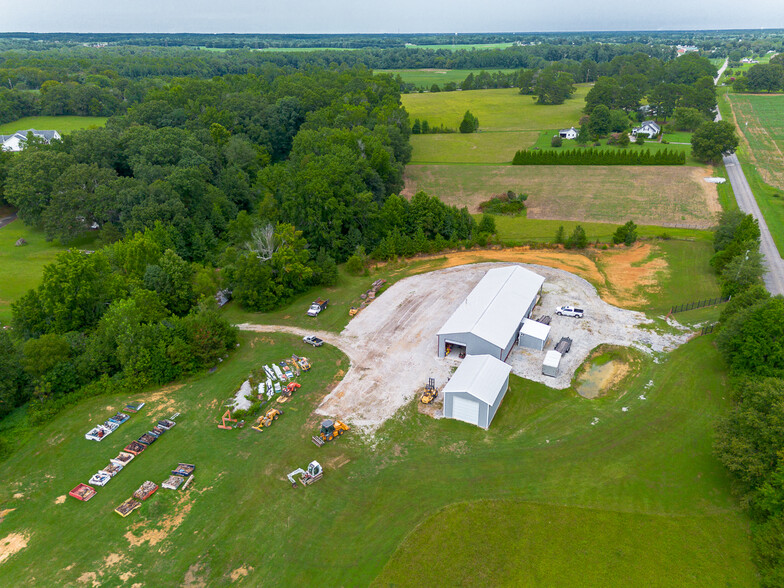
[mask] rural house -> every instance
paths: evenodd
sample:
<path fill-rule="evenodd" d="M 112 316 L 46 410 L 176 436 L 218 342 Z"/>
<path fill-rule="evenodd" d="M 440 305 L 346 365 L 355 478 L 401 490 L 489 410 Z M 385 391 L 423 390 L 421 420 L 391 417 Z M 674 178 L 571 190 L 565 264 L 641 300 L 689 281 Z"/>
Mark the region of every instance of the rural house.
<path fill-rule="evenodd" d="M 60 140 L 62 136 L 55 130 L 41 130 L 30 129 L 19 131 L 11 135 L 0 135 L 0 143 L 3 151 L 8 151 L 17 152 L 23 149 L 27 140 L 28 133 L 32 133 L 36 137 L 41 139 L 47 144 L 54 140 Z"/>
<path fill-rule="evenodd" d="M 639 135 L 645 135 L 649 138 L 653 138 L 659 135 L 661 128 L 655 121 L 651 120 L 643 121 L 640 126 L 632 129 L 631 135 L 635 137 Z"/>
<path fill-rule="evenodd" d="M 523 320 L 529 316 L 539 298 L 545 278 L 519 266 L 509 266 L 489 270 L 437 333 L 439 358 L 451 353 L 458 356 L 487 354 L 504 361 L 509 354 L 518 337 Z"/>
<path fill-rule="evenodd" d="M 567 129 L 561 129 L 559 132 L 559 136 L 563 139 L 576 139 L 578 135 L 578 131 L 573 127 Z"/>

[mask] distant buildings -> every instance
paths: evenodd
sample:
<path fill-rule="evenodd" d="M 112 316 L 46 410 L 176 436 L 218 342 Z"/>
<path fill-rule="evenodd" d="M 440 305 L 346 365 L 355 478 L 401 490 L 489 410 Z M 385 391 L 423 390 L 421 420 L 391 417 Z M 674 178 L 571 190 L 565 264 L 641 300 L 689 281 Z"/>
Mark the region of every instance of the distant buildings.
<path fill-rule="evenodd" d="M 41 130 L 29 129 L 27 130 L 19 131 L 12 135 L 0 135 L 0 147 L 4 151 L 9 151 L 16 152 L 20 151 L 24 148 L 27 141 L 28 134 L 32 133 L 33 136 L 41 139 L 47 144 L 54 140 L 60 140 L 62 136 L 55 130 Z"/>

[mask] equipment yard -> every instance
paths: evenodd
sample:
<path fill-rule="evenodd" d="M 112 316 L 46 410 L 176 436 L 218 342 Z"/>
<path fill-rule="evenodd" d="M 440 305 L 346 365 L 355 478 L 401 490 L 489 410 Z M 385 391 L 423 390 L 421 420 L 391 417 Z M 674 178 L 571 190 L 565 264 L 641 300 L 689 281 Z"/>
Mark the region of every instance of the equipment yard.
<path fill-rule="evenodd" d="M 436 332 L 490 268 L 512 264 L 475 264 L 455 267 L 410 277 L 396 283 L 359 315 L 338 335 L 331 333 L 316 333 L 319 337 L 341 349 L 351 359 L 351 366 L 343 379 L 318 407 L 317 413 L 327 416 L 338 414 L 351 415 L 350 422 L 372 433 L 417 394 L 428 377 L 434 377 L 438 388 L 443 387 L 457 363 L 456 358 L 439 359 L 436 355 Z M 652 323 L 644 314 L 615 307 L 603 301 L 593 286 L 584 279 L 565 271 L 537 265 L 519 264 L 546 277 L 542 298 L 534 311 L 534 315 L 552 314 L 558 305 L 579 304 L 586 312 L 584 319 L 553 316 L 550 347 L 566 334 L 573 339 L 570 351 L 562 360 L 560 376 L 553 378 L 542 375 L 541 366 L 544 352 L 514 348 L 508 359 L 515 374 L 559 389 L 568 388 L 575 370 L 598 344 L 609 344 L 636 347 L 648 353 L 656 353 L 672 350 L 690 337 L 683 329 L 679 334 L 665 333 L 643 326 Z M 239 327 L 244 330 L 266 332 L 273 331 L 309 334 L 300 328 L 245 323 Z"/>

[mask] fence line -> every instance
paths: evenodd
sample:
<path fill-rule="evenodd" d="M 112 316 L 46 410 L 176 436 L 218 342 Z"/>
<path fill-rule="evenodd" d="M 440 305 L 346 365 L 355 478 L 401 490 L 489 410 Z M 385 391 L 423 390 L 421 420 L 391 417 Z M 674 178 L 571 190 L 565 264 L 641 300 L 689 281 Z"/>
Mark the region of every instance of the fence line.
<path fill-rule="evenodd" d="M 701 330 L 700 335 L 704 335 L 712 333 L 717 325 L 716 323 L 713 324 L 704 326 Z"/>
<path fill-rule="evenodd" d="M 711 298 L 678 305 L 672 306 L 669 314 L 672 314 L 685 311 L 717 305 L 728 301 L 731 297 L 719 297 L 715 298 Z"/>

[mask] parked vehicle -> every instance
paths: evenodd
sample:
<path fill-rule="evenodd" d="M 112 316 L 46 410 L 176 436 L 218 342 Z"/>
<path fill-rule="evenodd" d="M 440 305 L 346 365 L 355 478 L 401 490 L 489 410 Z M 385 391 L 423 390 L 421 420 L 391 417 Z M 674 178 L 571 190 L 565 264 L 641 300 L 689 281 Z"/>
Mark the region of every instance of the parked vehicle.
<path fill-rule="evenodd" d="M 556 308 L 555 312 L 557 315 L 564 316 L 579 318 L 583 317 L 584 313 L 583 309 L 571 306 L 561 306 Z"/>
<path fill-rule="evenodd" d="M 314 317 L 318 315 L 322 311 L 326 309 L 330 300 L 318 299 L 313 302 L 307 312 L 307 315 Z"/>
<path fill-rule="evenodd" d="M 323 345 L 323 340 L 317 337 L 310 335 L 312 336 L 306 336 L 303 338 L 303 342 L 307 343 L 315 347 L 317 347 Z"/>

